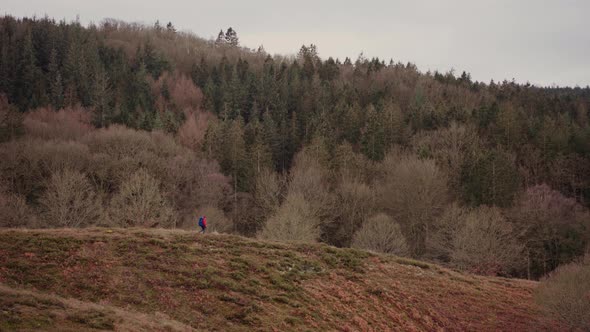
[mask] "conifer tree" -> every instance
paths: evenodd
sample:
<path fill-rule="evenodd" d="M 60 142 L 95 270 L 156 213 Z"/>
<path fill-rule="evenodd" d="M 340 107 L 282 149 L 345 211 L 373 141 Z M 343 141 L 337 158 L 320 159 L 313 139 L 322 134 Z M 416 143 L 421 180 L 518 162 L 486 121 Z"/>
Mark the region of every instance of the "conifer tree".
<path fill-rule="evenodd" d="M 63 79 L 65 90 L 65 105 L 71 106 L 80 101 L 80 96 L 79 89 L 82 85 L 81 84 L 85 70 L 85 65 L 80 48 L 81 46 L 78 42 L 78 38 L 72 38 L 69 43 L 64 62 L 63 69 Z"/>
<path fill-rule="evenodd" d="M 384 156 L 386 147 L 385 144 L 385 135 L 382 118 L 381 114 L 377 112 L 373 105 L 368 105 L 366 112 L 366 118 L 367 118 L 361 139 L 362 149 L 363 153 L 371 160 L 382 160 Z"/>
<path fill-rule="evenodd" d="M 225 34 L 222 28 L 219 33 L 216 39 L 215 44 L 219 46 L 224 45 L 226 43 L 226 39 Z"/>
<path fill-rule="evenodd" d="M 249 187 L 249 172 L 247 160 L 247 152 L 244 137 L 244 124 L 242 118 L 236 118 L 238 119 L 224 121 L 224 128 L 222 152 L 222 157 L 220 163 L 222 167 L 227 174 L 231 174 L 234 183 L 234 192 L 247 191 Z"/>
<path fill-rule="evenodd" d="M 63 86 L 62 77 L 61 73 L 59 69 L 59 64 L 57 58 L 57 52 L 54 47 L 51 52 L 50 59 L 48 67 L 49 71 L 49 85 L 50 99 L 53 106 L 57 109 L 63 108 L 64 97 L 63 90 Z"/>
<path fill-rule="evenodd" d="M 407 136 L 407 127 L 405 126 L 403 114 L 400 107 L 396 103 L 389 102 L 384 106 L 383 115 L 384 136 L 384 140 L 387 148 L 388 147 L 393 144 L 403 144 Z"/>
<path fill-rule="evenodd" d="M 166 30 L 169 32 L 174 33 L 176 32 L 176 28 L 174 26 L 171 22 L 167 22 L 169 23 L 166 26 Z"/>
<path fill-rule="evenodd" d="M 511 205 L 518 192 L 521 188 L 521 180 L 512 155 L 502 150 L 495 149 L 493 150 L 485 151 L 469 160 L 465 164 L 462 171 L 462 178 L 464 199 L 473 205 L 477 206 L 482 204 L 506 207 Z"/>
<path fill-rule="evenodd" d="M 94 108 L 94 115 L 93 122 L 96 127 L 104 127 L 108 125 L 112 119 L 112 111 L 110 103 L 111 98 L 110 93 L 109 79 L 107 74 L 101 64 L 98 69 L 95 75 L 92 87 L 92 104 Z"/>
<path fill-rule="evenodd" d="M 225 42 L 231 46 L 236 47 L 239 45 L 239 39 L 237 35 L 237 32 L 231 27 L 229 27 L 224 37 L 225 38 Z"/>
<path fill-rule="evenodd" d="M 264 111 L 262 116 L 263 118 L 262 124 L 263 126 L 262 131 L 262 135 L 264 143 L 269 147 L 274 161 L 275 161 L 275 167 L 280 168 L 279 159 L 280 161 L 281 150 L 280 152 L 281 147 L 279 139 L 278 127 L 276 123 L 268 110 Z"/>
<path fill-rule="evenodd" d="M 17 99 L 22 111 L 38 106 L 39 98 L 39 88 L 40 76 L 39 68 L 38 68 L 32 41 L 31 29 L 28 29 L 24 37 L 22 44 L 21 55 L 21 59 L 18 65 L 17 86 Z"/>

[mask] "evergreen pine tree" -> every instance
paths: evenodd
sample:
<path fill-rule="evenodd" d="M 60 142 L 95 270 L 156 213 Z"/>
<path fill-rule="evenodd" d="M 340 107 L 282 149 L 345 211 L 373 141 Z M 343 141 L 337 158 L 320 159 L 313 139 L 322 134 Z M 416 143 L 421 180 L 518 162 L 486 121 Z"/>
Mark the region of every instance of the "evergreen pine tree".
<path fill-rule="evenodd" d="M 63 85 L 61 73 L 59 69 L 59 65 L 57 57 L 57 52 L 55 48 L 53 48 L 50 55 L 49 65 L 48 66 L 49 88 L 51 104 L 53 105 L 55 109 L 59 109 L 63 108 L 64 97 L 63 92 Z"/>
<path fill-rule="evenodd" d="M 167 22 L 169 23 L 166 26 L 166 30 L 169 32 L 174 33 L 176 32 L 176 28 L 174 26 L 171 22 Z"/>
<path fill-rule="evenodd" d="M 404 120 L 403 114 L 400 107 L 396 104 L 391 102 L 385 103 L 383 114 L 384 140 L 387 148 L 393 144 L 403 144 L 407 136 L 407 129 L 405 125 Z"/>
<path fill-rule="evenodd" d="M 218 115 L 219 111 L 216 108 L 216 94 L 217 88 L 212 78 L 210 76 L 206 82 L 203 88 L 203 94 L 204 98 L 203 101 L 203 105 L 204 109 L 212 112 Z"/>
<path fill-rule="evenodd" d="M 224 45 L 226 43 L 226 39 L 225 34 L 222 28 L 219 33 L 216 39 L 215 44 L 219 46 Z"/>
<path fill-rule="evenodd" d="M 155 110 L 154 113 L 151 130 L 163 130 L 165 129 L 164 122 L 162 119 L 161 111 Z"/>
<path fill-rule="evenodd" d="M 237 119 L 224 121 L 223 126 L 224 128 L 221 164 L 222 169 L 228 174 L 231 174 L 234 186 L 234 192 L 243 191 L 247 191 L 249 187 L 249 171 L 247 159 L 247 152 L 244 137 L 244 124 L 242 119 L 238 117 Z"/>
<path fill-rule="evenodd" d="M 21 112 L 37 106 L 38 106 L 39 98 L 38 88 L 40 75 L 32 42 L 32 36 L 31 31 L 29 28 L 23 39 L 20 60 L 18 64 L 17 87 L 17 103 L 21 106 Z"/>
<path fill-rule="evenodd" d="M 237 32 L 231 27 L 230 26 L 225 34 L 225 42 L 231 46 L 236 47 L 239 45 L 239 39 L 237 35 Z"/>
<path fill-rule="evenodd" d="M 92 105 L 94 108 L 94 115 L 93 122 L 96 127 L 104 127 L 109 124 L 113 116 L 110 101 L 111 97 L 110 94 L 109 79 L 107 74 L 101 64 L 97 70 L 92 87 Z"/>
<path fill-rule="evenodd" d="M 369 159 L 378 161 L 383 159 L 385 152 L 385 141 L 383 123 L 380 115 L 372 105 L 368 105 L 366 112 L 366 123 L 361 137 L 362 149 L 363 152 Z"/>

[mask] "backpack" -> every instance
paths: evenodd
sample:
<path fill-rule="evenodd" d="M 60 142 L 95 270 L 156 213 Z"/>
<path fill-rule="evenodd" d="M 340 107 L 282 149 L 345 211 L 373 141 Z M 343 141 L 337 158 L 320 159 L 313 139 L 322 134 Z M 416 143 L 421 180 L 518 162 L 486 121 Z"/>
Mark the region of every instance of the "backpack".
<path fill-rule="evenodd" d="M 198 224 L 199 227 L 203 227 L 203 219 L 202 215 L 199 219 Z"/>

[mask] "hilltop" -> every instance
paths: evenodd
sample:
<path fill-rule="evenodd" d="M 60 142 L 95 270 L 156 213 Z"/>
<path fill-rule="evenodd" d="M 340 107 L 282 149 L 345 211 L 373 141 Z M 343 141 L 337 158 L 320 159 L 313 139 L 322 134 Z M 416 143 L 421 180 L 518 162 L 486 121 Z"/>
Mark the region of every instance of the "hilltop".
<path fill-rule="evenodd" d="M 92 228 L 88 229 L 24 230 L 6 229 L 0 231 L 0 330 L 28 330 L 167 330 L 172 331 L 205 330 L 233 331 L 250 330 L 272 331 L 301 330 L 383 331 L 388 330 L 420 331 L 455 330 L 492 331 L 526 331 L 559 330 L 560 326 L 545 319 L 531 298 L 537 282 L 462 274 L 428 263 L 351 249 L 341 249 L 321 244 L 283 244 L 259 241 L 236 236 L 211 234 L 200 236 L 193 232 L 174 230 Z"/>

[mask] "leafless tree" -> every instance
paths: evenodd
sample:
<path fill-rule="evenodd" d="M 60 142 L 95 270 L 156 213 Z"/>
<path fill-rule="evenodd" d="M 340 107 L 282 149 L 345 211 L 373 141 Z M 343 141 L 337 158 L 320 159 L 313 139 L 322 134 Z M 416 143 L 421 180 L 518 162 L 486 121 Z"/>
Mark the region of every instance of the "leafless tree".
<path fill-rule="evenodd" d="M 507 222 L 500 209 L 493 207 L 480 206 L 479 208 L 471 209 L 460 207 L 455 203 L 448 207 L 440 218 L 434 223 L 432 235 L 428 242 L 428 254 L 429 258 L 440 261 L 463 270 L 475 273 L 488 275 L 505 274 L 524 265 L 523 246 L 518 240 L 511 223 Z"/>
<path fill-rule="evenodd" d="M 306 200 L 303 194 L 297 192 L 288 194 L 285 201 L 276 212 L 266 223 L 259 235 L 260 238 L 281 241 L 316 242 L 320 239 L 320 220 L 317 214 L 317 210 L 313 208 L 311 203 Z"/>
<path fill-rule="evenodd" d="M 549 277 L 542 281 L 536 292 L 535 297 L 536 301 L 550 313 L 555 317 L 574 328 L 583 331 L 590 330 L 590 255 L 586 255 L 586 257 L 578 262 L 572 263 L 559 267 L 549 275 Z"/>
<path fill-rule="evenodd" d="M 394 221 L 391 217 L 381 213 L 369 218 L 355 234 L 352 243 L 352 247 L 370 250 L 378 252 L 393 254 L 400 256 L 404 256 L 408 254 L 408 246 L 404 236 L 398 223 Z"/>
<path fill-rule="evenodd" d="M 46 190 L 39 201 L 43 211 L 41 215 L 46 227 L 79 227 L 93 225 L 102 217 L 102 206 L 96 195 L 93 188 L 87 178 L 81 173 L 77 171 L 65 170 L 53 174 L 49 180 Z"/>
<path fill-rule="evenodd" d="M 121 188 L 117 195 L 112 199 L 110 207 L 110 217 L 112 222 L 121 226 L 165 227 L 170 227 L 175 225 L 175 221 L 172 217 L 172 210 L 164 196 L 161 194 L 158 181 L 151 176 L 145 169 L 140 169 L 122 184 Z"/>
<path fill-rule="evenodd" d="M 431 225 L 437 216 L 441 214 L 448 200 L 446 175 L 436 166 L 434 160 L 428 159 L 420 159 L 412 155 L 400 155 L 390 153 L 383 162 L 383 177 L 376 185 L 379 191 L 379 204 L 382 209 L 401 225 L 409 245 L 411 255 L 416 256 L 423 255 L 425 248 L 425 244 L 428 238 Z"/>

